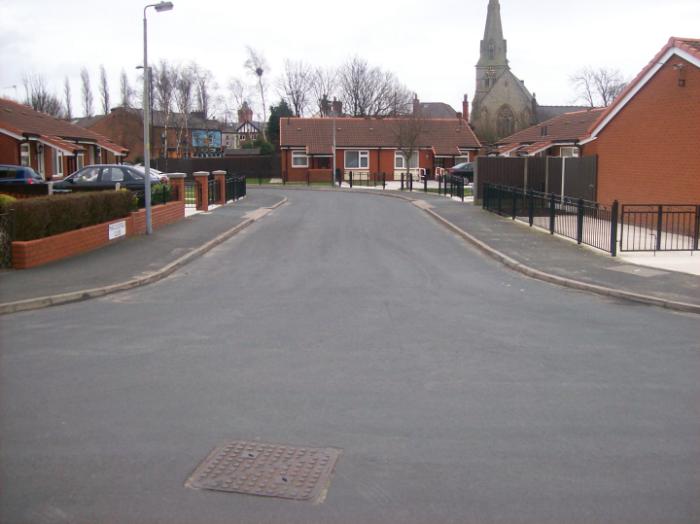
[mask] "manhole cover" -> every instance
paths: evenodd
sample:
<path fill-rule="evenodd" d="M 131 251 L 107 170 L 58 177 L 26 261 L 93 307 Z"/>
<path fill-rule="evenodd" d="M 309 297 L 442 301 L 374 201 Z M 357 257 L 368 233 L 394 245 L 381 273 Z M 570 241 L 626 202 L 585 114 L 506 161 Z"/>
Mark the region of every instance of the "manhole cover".
<path fill-rule="evenodd" d="M 313 448 L 266 444 L 258 442 L 232 441 L 215 448 L 209 455 L 195 470 L 186 483 L 186 487 L 299 500 L 322 501 L 329 486 L 332 473 L 342 450 L 332 448 Z"/>

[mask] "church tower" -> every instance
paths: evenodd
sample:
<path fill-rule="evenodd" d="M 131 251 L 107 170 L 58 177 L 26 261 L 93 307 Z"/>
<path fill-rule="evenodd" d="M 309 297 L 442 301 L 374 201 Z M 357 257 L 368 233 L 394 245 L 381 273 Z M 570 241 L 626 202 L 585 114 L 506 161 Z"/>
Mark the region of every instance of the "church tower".
<path fill-rule="evenodd" d="M 504 70 L 508 68 L 507 51 L 507 41 L 504 39 L 500 11 L 500 5 L 498 0 L 489 0 L 488 11 L 483 40 L 481 40 L 480 47 L 480 57 L 476 67 L 476 84 L 475 99 L 479 99 L 479 94 L 487 92 L 495 80 Z"/>
<path fill-rule="evenodd" d="M 523 82 L 511 72 L 507 57 L 507 42 L 503 34 L 500 2 L 496 0 L 489 0 L 483 40 L 480 44 L 480 54 L 476 69 L 476 85 L 471 114 L 471 123 L 482 142 L 492 143 L 530 125 L 533 117 L 533 97 L 525 87 Z"/>

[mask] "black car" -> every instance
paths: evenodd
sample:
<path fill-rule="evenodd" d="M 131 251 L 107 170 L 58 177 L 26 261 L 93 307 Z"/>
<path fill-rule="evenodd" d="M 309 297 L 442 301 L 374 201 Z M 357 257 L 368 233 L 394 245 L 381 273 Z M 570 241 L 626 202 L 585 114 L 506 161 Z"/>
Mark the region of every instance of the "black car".
<path fill-rule="evenodd" d="M 103 164 L 99 165 L 92 165 L 84 167 L 59 182 L 54 183 L 54 191 L 63 191 L 77 189 L 112 189 L 118 184 L 123 188 L 135 190 L 143 190 L 144 186 L 145 174 L 144 169 L 140 167 L 117 164 Z M 153 173 L 151 175 L 151 184 L 155 184 L 163 182 L 162 177 Z"/>
<path fill-rule="evenodd" d="M 453 167 L 448 169 L 448 172 L 453 175 L 461 176 L 467 178 L 470 183 L 473 182 L 474 174 L 474 166 L 473 162 L 465 162 L 457 164 Z"/>
<path fill-rule="evenodd" d="M 43 184 L 44 182 L 43 178 L 30 167 L 4 164 L 0 164 L 0 185 L 21 184 Z"/>

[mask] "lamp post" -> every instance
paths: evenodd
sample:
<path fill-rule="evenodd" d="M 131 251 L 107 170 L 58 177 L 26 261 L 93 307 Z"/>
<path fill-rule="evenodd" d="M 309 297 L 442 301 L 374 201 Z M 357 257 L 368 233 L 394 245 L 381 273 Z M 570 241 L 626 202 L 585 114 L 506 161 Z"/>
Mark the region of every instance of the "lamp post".
<path fill-rule="evenodd" d="M 147 49 L 147 23 L 146 12 L 149 7 L 154 7 L 157 12 L 169 11 L 173 9 L 173 3 L 169 1 L 162 1 L 157 4 L 150 4 L 144 7 L 143 14 L 143 51 L 144 55 L 143 60 L 144 81 L 143 90 L 143 113 L 144 135 L 144 160 L 145 184 L 146 234 L 152 234 L 151 197 L 150 158 L 150 70 L 148 66 Z"/>

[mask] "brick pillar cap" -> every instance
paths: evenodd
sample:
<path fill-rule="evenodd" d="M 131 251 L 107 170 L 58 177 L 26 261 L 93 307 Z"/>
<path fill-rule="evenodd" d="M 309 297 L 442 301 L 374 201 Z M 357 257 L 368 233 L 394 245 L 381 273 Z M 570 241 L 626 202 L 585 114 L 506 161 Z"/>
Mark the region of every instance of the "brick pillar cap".
<path fill-rule="evenodd" d="M 185 178 L 187 174 L 183 173 L 168 173 L 165 175 L 169 178 L 174 179 L 178 179 Z"/>
<path fill-rule="evenodd" d="M 209 176 L 209 172 L 203 171 L 193 172 L 193 176 L 198 177 L 202 177 Z"/>
<path fill-rule="evenodd" d="M 212 172 L 214 173 L 212 174 L 217 175 L 226 175 L 227 173 L 226 171 L 222 170 L 217 170 Z"/>

